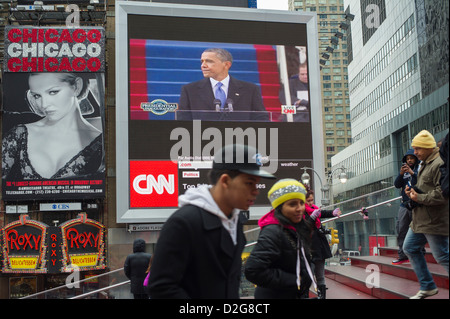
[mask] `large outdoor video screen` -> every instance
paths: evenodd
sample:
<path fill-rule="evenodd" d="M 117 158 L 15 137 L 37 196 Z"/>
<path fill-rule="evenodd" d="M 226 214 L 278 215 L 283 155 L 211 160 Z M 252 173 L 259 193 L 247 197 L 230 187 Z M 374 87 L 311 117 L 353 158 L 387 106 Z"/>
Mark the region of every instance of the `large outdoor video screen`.
<path fill-rule="evenodd" d="M 102 27 L 87 27 L 77 28 L 14 26 L 6 26 L 2 78 L 2 200 L 10 201 L 58 200 L 88 198 L 104 198 L 105 194 L 104 108 L 105 32 Z"/>
<path fill-rule="evenodd" d="M 242 143 L 254 145 L 262 156 L 264 169 L 276 175 L 278 179 L 287 177 L 300 179 L 301 167 L 323 167 L 323 155 L 317 162 L 313 155 L 322 143 L 313 141 L 313 129 L 321 131 L 320 99 L 317 94 L 317 76 L 310 72 L 319 66 L 308 58 L 316 52 L 306 28 L 312 16 L 301 16 L 286 12 L 276 14 L 272 11 L 233 9 L 216 7 L 213 12 L 209 7 L 119 3 L 117 11 L 117 28 L 126 26 L 126 32 L 118 35 L 117 48 L 117 170 L 118 222 L 143 222 L 164 221 L 178 206 L 178 197 L 190 188 L 208 183 L 207 174 L 212 164 L 214 152 L 229 143 Z M 216 97 L 212 80 L 215 70 L 206 64 L 205 52 L 220 53 L 230 61 L 226 89 L 226 99 L 222 102 Z M 267 192 L 275 181 L 262 179 L 259 185 L 260 195 L 250 211 L 251 218 L 268 211 Z"/>

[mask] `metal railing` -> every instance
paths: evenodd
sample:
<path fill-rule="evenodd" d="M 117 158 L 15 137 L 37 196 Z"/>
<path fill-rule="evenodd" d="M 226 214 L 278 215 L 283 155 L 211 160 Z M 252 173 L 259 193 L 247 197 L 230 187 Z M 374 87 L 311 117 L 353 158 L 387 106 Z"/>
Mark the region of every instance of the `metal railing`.
<path fill-rule="evenodd" d="M 342 216 L 322 220 L 322 224 L 332 223 L 335 228 L 339 222 L 341 229 L 344 229 L 344 236 L 351 238 L 339 244 L 344 249 L 357 245 L 352 242 L 352 238 L 366 238 L 371 235 L 376 236 L 378 242 L 379 230 L 386 231 L 386 228 L 380 227 L 380 218 L 389 219 L 389 225 L 396 225 L 391 221 L 397 218 L 398 205 L 394 205 L 400 203 L 401 196 L 393 197 L 394 186 L 384 189 L 321 208 L 326 209 L 330 209 L 338 206 L 342 212 Z M 117 294 L 121 298 L 132 298 L 131 294 L 118 293 L 118 290 L 122 289 L 131 282 L 124 276 L 123 267 L 115 270 L 74 282 L 69 283 L 73 287 L 94 280 L 106 277 L 106 285 L 97 289 L 91 291 L 79 293 L 71 289 L 71 296 L 66 299 L 83 299 L 92 297 L 103 298 L 108 298 Z M 361 212 L 361 206 L 369 211 L 369 224 L 374 224 L 374 228 L 365 226 L 365 231 L 360 234 L 345 234 L 346 227 L 341 226 L 349 221 L 352 223 L 363 223 L 368 221 L 358 218 L 351 218 Z M 65 289 L 70 289 L 65 285 L 20 298 L 23 299 L 29 299 L 34 298 L 51 293 L 58 293 L 57 298 L 64 298 L 66 294 Z M 240 292 L 241 297 L 253 297 L 254 285 L 247 281 L 242 273 L 242 280 Z M 257 226 L 255 228 L 247 230 L 244 232 L 247 237 L 257 238 L 255 233 L 261 229 Z M 250 253 L 257 241 L 252 241 L 246 245 L 244 253 Z M 387 231 L 391 237 L 396 237 L 396 232 L 395 227 L 389 226 Z M 119 279 L 121 275 L 123 279 Z"/>
<path fill-rule="evenodd" d="M 30 295 L 20 298 L 21 299 L 33 299 L 38 298 L 44 296 L 45 299 L 49 294 L 58 295 L 61 299 L 67 291 L 71 292 L 76 295 L 77 289 L 81 288 L 80 284 L 88 282 L 97 280 L 103 277 L 111 276 L 113 279 L 109 278 L 108 283 L 114 281 L 122 275 L 124 276 L 123 272 L 124 268 L 120 268 L 115 270 L 114 270 L 94 276 L 89 277 L 81 280 L 71 282 L 64 285 L 49 289 Z M 83 298 L 91 295 L 97 293 L 107 291 L 107 290 L 125 285 L 129 283 L 129 280 L 125 280 L 117 284 L 109 285 L 105 287 L 92 291 L 78 295 L 68 298 L 69 299 L 80 299 L 80 295 Z M 118 274 L 118 277 L 112 275 Z"/>
<path fill-rule="evenodd" d="M 384 245 L 397 246 L 396 236 L 397 238 L 396 222 L 398 210 L 401 200 L 401 196 L 396 196 L 400 192 L 393 186 L 367 194 L 343 201 L 327 206 L 320 208 L 330 210 L 339 207 L 342 213 L 341 216 L 325 219 L 321 219 L 321 223 L 328 228 L 339 229 L 339 241 L 337 252 L 332 258 L 326 260 L 330 264 L 339 263 L 343 259 L 346 250 L 354 251 L 358 251 L 363 255 L 367 255 L 376 253 L 378 248 Z M 251 237 L 244 250 L 245 256 L 247 257 L 257 242 L 257 237 L 261 228 L 257 226 L 256 227 L 245 231 L 247 239 Z M 241 297 L 251 297 L 254 292 L 254 285 L 246 280 L 243 274 L 241 286 Z M 369 219 L 365 219 L 359 215 L 363 207 L 367 210 Z M 246 259 L 245 257 L 243 263 L 245 264 Z"/>
<path fill-rule="evenodd" d="M 321 221 L 322 225 L 333 221 L 339 220 L 343 221 L 343 218 L 351 216 L 357 214 L 361 213 L 361 209 L 363 207 L 368 210 L 386 205 L 401 200 L 402 196 L 400 196 L 389 199 L 367 206 L 362 206 L 361 208 L 347 212 L 338 217 L 329 218 Z M 347 200 L 326 206 L 320 208 L 322 209 L 331 209 L 337 206 L 341 206 L 359 200 L 388 191 L 395 189 L 393 185 L 392 187 L 385 188 L 368 194 L 363 195 Z M 251 229 L 244 231 L 245 234 L 248 234 L 252 232 L 258 231 L 260 230 L 259 226 Z M 248 243 L 245 247 L 255 246 L 256 242 L 255 241 Z"/>
<path fill-rule="evenodd" d="M 83 299 L 94 294 L 100 293 L 112 289 L 125 285 L 130 284 L 130 280 L 128 280 L 117 284 L 115 284 L 99 289 L 86 293 L 73 297 L 67 299 Z"/>

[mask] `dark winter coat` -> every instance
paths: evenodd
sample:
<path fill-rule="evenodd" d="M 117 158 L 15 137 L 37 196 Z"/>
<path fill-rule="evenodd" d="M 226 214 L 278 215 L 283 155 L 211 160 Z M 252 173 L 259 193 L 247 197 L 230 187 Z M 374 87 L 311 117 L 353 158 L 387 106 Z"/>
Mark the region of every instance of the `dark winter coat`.
<path fill-rule="evenodd" d="M 449 198 L 449 151 L 448 132 L 447 134 L 443 141 L 439 151 L 441 159 L 442 159 L 443 163 L 440 167 L 441 176 L 440 181 L 439 180 L 441 186 L 442 192 L 445 198 Z"/>
<path fill-rule="evenodd" d="M 251 282 L 257 285 L 255 292 L 255 299 L 289 299 L 308 298 L 308 294 L 309 288 L 312 282 L 308 274 L 304 258 L 301 256 L 301 288 L 299 289 L 297 285 L 297 276 L 296 272 L 297 262 L 297 239 L 298 233 L 292 224 L 285 223 L 281 223 L 279 217 L 275 217 L 275 211 L 271 211 L 260 219 L 259 224 L 262 229 L 257 242 L 245 264 L 245 276 Z"/>
<path fill-rule="evenodd" d="M 409 149 L 403 157 L 402 160 L 402 164 L 406 163 L 406 157 L 409 155 L 416 157 L 416 161 L 415 165 L 411 168 L 415 174 L 411 175 L 408 173 L 403 174 L 398 174 L 394 182 L 394 186 L 397 188 L 401 189 L 401 191 L 402 201 L 401 206 L 405 207 L 405 203 L 409 201 L 411 199 L 405 194 L 405 189 L 409 182 L 412 186 L 416 185 L 417 181 L 417 177 L 419 165 L 419 161 L 415 155 L 413 149 Z"/>
<path fill-rule="evenodd" d="M 242 264 L 241 255 L 246 243 L 243 231 L 242 216 L 238 219 L 236 245 L 234 245 L 230 235 L 224 227 L 219 217 L 199 207 L 192 205 L 186 205 L 177 210 L 165 223 L 157 243 L 148 288 L 152 299 L 160 298 L 167 299 L 171 298 L 216 299 L 238 299 L 241 275 L 241 268 Z"/>
<path fill-rule="evenodd" d="M 124 271 L 126 276 L 130 279 L 131 289 L 131 293 L 136 294 L 146 294 L 143 284 L 146 276 L 146 271 L 148 268 L 151 257 L 151 254 L 145 253 L 145 241 L 142 239 L 136 239 L 133 244 L 133 254 L 128 255 L 125 261 L 124 266 Z"/>
<path fill-rule="evenodd" d="M 328 240 L 323 232 L 321 232 L 321 226 L 320 218 L 333 218 L 333 210 L 321 210 L 321 217 L 315 219 L 315 224 L 314 231 L 312 236 L 311 251 L 313 261 L 320 260 L 324 260 L 332 257 L 332 255 Z M 308 218 L 314 210 L 318 209 L 320 208 L 313 204 L 311 208 L 308 204 L 305 204 L 305 209 L 307 217 Z"/>

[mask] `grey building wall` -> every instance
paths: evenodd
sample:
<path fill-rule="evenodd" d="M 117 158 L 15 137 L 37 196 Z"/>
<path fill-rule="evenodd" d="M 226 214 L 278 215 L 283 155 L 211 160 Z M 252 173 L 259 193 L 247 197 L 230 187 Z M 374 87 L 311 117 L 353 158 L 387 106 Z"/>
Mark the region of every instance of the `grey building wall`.
<path fill-rule="evenodd" d="M 332 168 L 345 167 L 349 169 L 347 184 L 341 184 L 335 179 L 332 186 L 334 201 L 339 202 L 359 196 L 363 198 L 354 202 L 350 209 L 356 210 L 400 195 L 400 190 L 393 188 L 393 182 L 399 171 L 401 159 L 417 133 L 424 129 L 430 130 L 438 143 L 449 131 L 449 66 L 448 25 L 449 1 L 416 0 L 412 2 L 400 1 L 396 2 L 386 1 L 386 16 L 379 28 L 364 43 L 360 25 L 365 21 L 362 17 L 362 3 L 373 2 L 358 0 L 344 0 L 344 6 L 349 8 L 355 19 L 352 25 L 353 60 L 349 66 L 349 83 L 359 76 L 362 83 L 350 83 L 350 106 L 352 113 L 352 129 L 353 143 L 332 158 Z M 364 222 L 359 214 L 343 220 L 337 220 L 335 226 L 342 235 L 341 249 L 360 250 L 364 255 L 369 253 L 369 240 L 375 237 L 389 239 L 387 246 L 396 246 L 396 233 L 395 224 L 400 201 L 369 210 L 369 220 Z M 372 92 L 375 99 L 382 97 L 378 103 L 373 104 L 371 99 L 364 105 L 365 100 Z M 382 196 L 366 195 L 390 187 Z M 389 86 L 381 85 L 389 78 Z M 392 45 L 385 45 L 392 36 Z M 413 26 L 407 23 L 414 21 Z"/>

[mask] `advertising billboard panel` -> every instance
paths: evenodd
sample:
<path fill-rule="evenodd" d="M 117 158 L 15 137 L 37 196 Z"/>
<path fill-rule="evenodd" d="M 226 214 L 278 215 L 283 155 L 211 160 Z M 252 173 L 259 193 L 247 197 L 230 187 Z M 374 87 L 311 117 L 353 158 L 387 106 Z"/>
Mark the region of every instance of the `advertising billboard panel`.
<path fill-rule="evenodd" d="M 10 223 L 0 230 L 0 246 L 3 258 L 0 266 L 2 273 L 41 273 L 56 274 L 73 272 L 75 268 L 82 270 L 94 270 L 106 268 L 105 238 L 106 234 L 105 226 L 94 220 L 87 218 L 87 213 L 80 213 L 76 219 L 69 220 L 57 226 L 49 226 L 41 222 L 31 219 L 25 214 L 21 215 L 18 220 Z"/>
<path fill-rule="evenodd" d="M 191 188 L 210 183 L 207 175 L 214 159 L 214 152 L 230 143 L 250 144 L 258 149 L 265 170 L 275 174 L 277 178 L 301 178 L 301 167 L 308 166 L 320 171 L 324 171 L 318 52 L 315 14 L 234 8 L 123 2 L 116 2 L 116 119 L 117 173 L 117 222 L 162 222 L 177 209 L 177 197 Z M 206 62 L 204 55 L 210 52 L 225 54 L 229 62 L 229 78 L 226 101 L 215 97 L 209 79 L 213 76 L 202 65 Z M 250 219 L 257 218 L 269 210 L 268 191 L 275 181 L 263 180 L 258 185 L 260 195 L 250 210 Z"/>
<path fill-rule="evenodd" d="M 9 26 L 5 27 L 5 48 L 3 69 L 2 166 L 2 194 L 4 200 L 76 199 L 80 198 L 101 198 L 105 196 L 104 108 L 105 33 L 103 28 L 92 27 L 74 28 L 50 27 Z"/>

